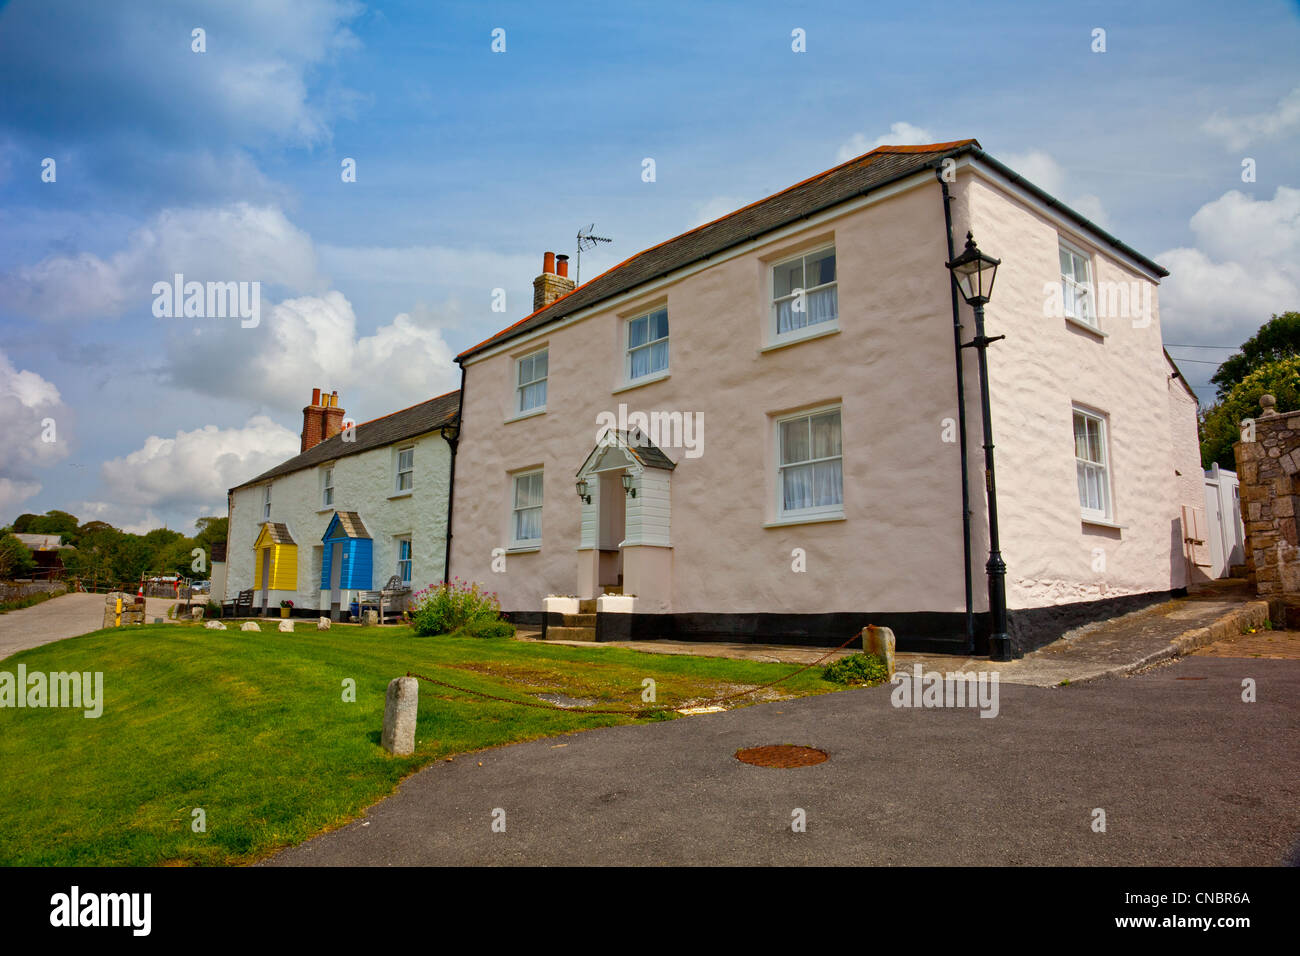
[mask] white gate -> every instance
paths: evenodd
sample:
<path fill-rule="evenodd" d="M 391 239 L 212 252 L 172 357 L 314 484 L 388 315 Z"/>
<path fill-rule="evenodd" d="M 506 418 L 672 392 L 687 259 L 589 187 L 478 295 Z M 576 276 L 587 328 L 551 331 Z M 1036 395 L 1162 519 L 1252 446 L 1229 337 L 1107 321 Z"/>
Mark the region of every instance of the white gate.
<path fill-rule="evenodd" d="M 1211 567 L 1207 570 L 1214 579 L 1228 576 L 1233 565 L 1243 564 L 1245 560 L 1244 544 L 1245 536 L 1240 506 L 1239 483 L 1235 472 L 1221 470 L 1216 462 L 1205 474 L 1205 492 L 1207 525 L 1206 534 L 1210 547 Z"/>

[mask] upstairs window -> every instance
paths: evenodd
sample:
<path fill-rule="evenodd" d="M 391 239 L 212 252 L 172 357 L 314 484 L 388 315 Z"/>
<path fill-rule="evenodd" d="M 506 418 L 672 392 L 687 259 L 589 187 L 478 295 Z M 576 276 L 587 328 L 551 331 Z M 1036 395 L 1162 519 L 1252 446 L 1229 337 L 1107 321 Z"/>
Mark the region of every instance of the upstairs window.
<path fill-rule="evenodd" d="M 841 420 L 841 410 L 837 407 L 778 420 L 778 469 L 780 512 L 781 516 L 793 516 L 841 513 L 843 508 Z"/>
<path fill-rule="evenodd" d="M 773 266 L 772 305 L 777 337 L 798 333 L 807 328 L 836 322 L 838 317 L 837 279 L 835 250 L 833 246 L 810 252 Z"/>
<path fill-rule="evenodd" d="M 1059 248 L 1059 254 L 1064 314 L 1068 317 L 1093 327 L 1098 326 L 1094 302 L 1091 263 L 1089 257 L 1078 250 L 1061 242 Z"/>
<path fill-rule="evenodd" d="M 322 508 L 329 508 L 333 506 L 334 502 L 334 469 L 331 467 L 325 469 L 323 475 Z"/>
<path fill-rule="evenodd" d="M 264 520 L 270 520 L 271 514 L 272 487 L 270 483 L 264 486 L 263 502 Z"/>
<path fill-rule="evenodd" d="M 414 456 L 414 447 L 410 446 L 397 451 L 397 465 L 395 489 L 397 493 L 407 492 L 413 490 Z"/>
<path fill-rule="evenodd" d="M 538 471 L 514 476 L 512 516 L 512 543 L 517 545 L 535 544 L 540 542 L 542 535 L 543 472 Z"/>
<path fill-rule="evenodd" d="M 631 320 L 627 324 L 627 373 L 629 381 L 668 370 L 669 364 L 668 341 L 669 334 L 668 313 L 666 307 Z"/>
<path fill-rule="evenodd" d="M 537 409 L 545 408 L 547 399 L 548 349 L 543 349 L 518 359 L 517 368 L 517 405 L 516 412 L 523 413 Z"/>
<path fill-rule="evenodd" d="M 1109 481 L 1105 419 L 1076 408 L 1073 414 L 1073 424 L 1078 488 L 1081 511 L 1084 518 L 1109 520 L 1112 514 Z"/>

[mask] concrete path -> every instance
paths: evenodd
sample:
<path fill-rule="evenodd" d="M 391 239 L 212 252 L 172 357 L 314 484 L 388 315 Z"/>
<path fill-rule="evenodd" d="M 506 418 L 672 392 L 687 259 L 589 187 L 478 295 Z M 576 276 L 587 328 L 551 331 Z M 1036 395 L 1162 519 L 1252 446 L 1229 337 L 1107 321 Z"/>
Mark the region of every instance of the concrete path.
<path fill-rule="evenodd" d="M 1187 657 L 1134 677 L 1056 688 L 1002 684 L 997 718 L 985 719 L 969 708 L 894 708 L 888 685 L 753 706 L 720 714 L 590 731 L 491 750 L 436 763 L 405 781 L 394 796 L 369 809 L 363 819 L 272 857 L 269 865 L 791 865 L 1275 865 L 1299 861 L 1300 811 L 1294 783 L 1300 776 L 1300 661 Z M 781 770 L 749 766 L 734 758 L 738 748 L 785 743 L 821 748 L 830 758 L 817 766 Z M 1257 681 L 1258 702 L 1241 701 L 1244 677 Z M 797 809 L 806 814 L 806 833 L 791 829 Z M 505 811 L 505 833 L 492 830 L 495 811 Z M 1105 833 L 1092 829 L 1098 808 L 1105 811 Z"/>
<path fill-rule="evenodd" d="M 1047 687 L 1128 673 L 1226 637 L 1239 635 L 1243 627 L 1260 627 L 1268 617 L 1268 603 L 1248 600 L 1244 593 L 1216 592 L 1178 599 L 1071 631 L 1052 644 L 1010 662 L 994 662 L 985 657 L 966 658 L 949 654 L 898 653 L 897 669 L 911 672 L 918 663 L 926 671 L 998 672 L 1002 682 Z M 826 655 L 829 649 L 726 642 L 645 641 L 601 643 L 554 641 L 580 647 L 620 647 L 649 653 L 680 654 L 801 664 L 811 663 Z M 860 651 L 860 646 L 853 646 L 829 655 L 827 662 Z M 521 639 L 538 639 L 539 632 L 519 631 Z"/>
<path fill-rule="evenodd" d="M 18 652 L 96 630 L 102 628 L 105 594 L 68 593 L 33 606 L 0 614 L 0 661 Z M 168 609 L 175 601 L 170 599 L 146 598 L 148 618 L 166 617 Z"/>

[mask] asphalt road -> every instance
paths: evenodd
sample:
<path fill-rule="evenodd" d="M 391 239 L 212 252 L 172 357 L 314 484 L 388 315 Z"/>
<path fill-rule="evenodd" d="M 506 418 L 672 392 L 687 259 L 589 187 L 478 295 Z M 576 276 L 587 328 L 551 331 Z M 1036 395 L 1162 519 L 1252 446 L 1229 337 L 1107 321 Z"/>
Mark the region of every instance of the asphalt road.
<path fill-rule="evenodd" d="M 596 730 L 461 756 L 420 771 L 358 821 L 264 861 L 271 865 L 851 864 L 856 865 L 1275 865 L 1300 862 L 1300 661 L 1195 657 L 1144 674 L 1059 688 L 1001 684 L 998 717 L 982 719 L 975 710 L 894 708 L 889 687 L 862 689 L 665 722 Z M 828 751 L 828 762 L 800 769 L 764 769 L 735 760 L 737 748 L 780 743 L 803 744 Z M 1241 702 L 1243 677 L 1257 681 L 1257 703 Z M 794 809 L 806 811 L 807 832 L 792 831 Z M 1093 832 L 1095 808 L 1105 810 L 1106 832 Z M 495 809 L 505 810 L 505 832 L 492 831 Z"/>

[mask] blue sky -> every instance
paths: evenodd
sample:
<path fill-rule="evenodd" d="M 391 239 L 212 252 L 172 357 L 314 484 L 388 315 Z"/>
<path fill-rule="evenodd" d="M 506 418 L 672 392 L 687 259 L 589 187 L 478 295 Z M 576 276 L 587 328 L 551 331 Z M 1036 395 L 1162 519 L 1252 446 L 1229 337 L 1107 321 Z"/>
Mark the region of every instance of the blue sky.
<path fill-rule="evenodd" d="M 1166 342 L 1236 346 L 1275 311 L 1300 307 L 1300 12 L 1296 3 L 980 4 L 977 11 L 945 3 L 617 4 L 361 3 L 321 0 L 102 3 L 16 0 L 0 6 L 0 448 L 0 521 L 55 506 L 138 530 L 224 510 L 224 489 L 296 452 L 302 407 L 314 385 L 338 389 L 348 412 L 363 421 L 457 386 L 453 354 L 527 313 L 543 250 L 573 253 L 574 232 L 590 222 L 616 242 L 584 258 L 588 277 L 646 247 L 878 145 L 977 138 L 988 151 L 1174 271 L 1160 291 Z M 253 330 L 228 320 L 155 318 L 150 288 L 178 271 L 195 280 L 262 282 L 262 323 Z M 1201 386 L 1227 351 L 1176 349 L 1189 380 Z M 492 289 L 507 290 L 508 314 L 491 313 Z M 356 160 L 357 182 L 341 182 L 342 159 Z M 642 158 L 655 158 L 656 182 L 641 181 Z M 806 31 L 807 53 L 791 51 L 793 28 Z M 493 28 L 505 29 L 506 52 L 491 52 Z M 192 52 L 192 29 L 205 30 L 206 53 Z M 1106 30 L 1106 52 L 1091 51 L 1093 29 Z M 44 158 L 56 160 L 56 182 L 41 181 Z M 1241 161 L 1255 160 L 1256 182 L 1242 182 Z M 40 441 L 50 417 L 58 437 Z"/>

